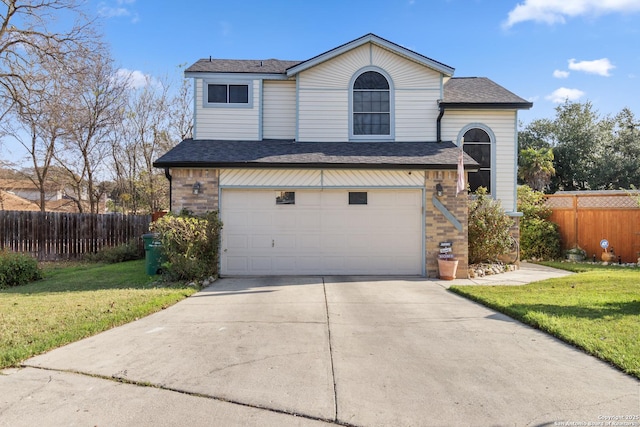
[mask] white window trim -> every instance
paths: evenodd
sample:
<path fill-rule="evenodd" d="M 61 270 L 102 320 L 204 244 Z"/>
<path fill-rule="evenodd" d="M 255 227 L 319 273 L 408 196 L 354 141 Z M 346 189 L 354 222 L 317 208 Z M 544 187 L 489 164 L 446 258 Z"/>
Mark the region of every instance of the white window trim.
<path fill-rule="evenodd" d="M 375 66 L 366 66 L 354 73 L 349 83 L 348 92 L 349 90 L 348 108 L 349 118 L 348 122 L 349 128 L 349 141 L 378 141 L 382 142 L 387 141 L 391 142 L 395 141 L 395 93 L 393 81 L 388 73 L 384 70 Z M 389 111 L 390 117 L 390 131 L 389 135 L 354 135 L 353 130 L 353 87 L 356 79 L 362 74 L 369 71 L 373 71 L 378 73 L 385 77 L 389 85 L 389 95 L 390 107 Z"/>
<path fill-rule="evenodd" d="M 203 79 L 202 92 L 203 108 L 234 108 L 249 109 L 253 108 L 253 95 L 254 87 L 253 80 L 231 80 Z M 248 86 L 248 103 L 208 103 L 208 87 L 210 84 L 221 85 L 244 85 Z"/>

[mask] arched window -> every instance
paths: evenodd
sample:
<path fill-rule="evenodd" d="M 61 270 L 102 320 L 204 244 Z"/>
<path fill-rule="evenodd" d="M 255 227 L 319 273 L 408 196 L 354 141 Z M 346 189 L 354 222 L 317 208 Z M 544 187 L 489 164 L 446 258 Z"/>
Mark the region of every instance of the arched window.
<path fill-rule="evenodd" d="M 465 153 L 469 154 L 480 166 L 479 171 L 475 172 L 469 172 L 468 177 L 469 186 L 471 191 L 476 191 L 478 187 L 482 186 L 488 189 L 488 193 L 492 192 L 491 178 L 492 158 L 492 146 L 490 136 L 485 130 L 478 128 L 472 128 L 465 132 L 463 148 Z"/>
<path fill-rule="evenodd" d="M 391 117 L 390 94 L 390 85 L 386 78 L 380 73 L 373 71 L 366 71 L 357 77 L 353 84 L 352 93 L 352 135 L 357 136 L 379 135 L 386 136 L 391 136 Z"/>

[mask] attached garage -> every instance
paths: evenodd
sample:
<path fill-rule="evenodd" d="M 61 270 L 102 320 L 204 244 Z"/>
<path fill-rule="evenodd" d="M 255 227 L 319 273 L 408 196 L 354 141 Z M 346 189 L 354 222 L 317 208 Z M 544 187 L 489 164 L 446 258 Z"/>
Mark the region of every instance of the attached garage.
<path fill-rule="evenodd" d="M 221 189 L 220 206 L 223 225 L 221 267 L 221 275 L 302 275 L 325 274 L 348 275 L 366 274 L 383 275 L 424 275 L 424 238 L 423 189 L 389 189 L 356 188 L 352 189 L 246 189 Z"/>
<path fill-rule="evenodd" d="M 451 142 L 432 143 L 424 142 L 312 142 L 304 143 L 288 140 L 253 141 L 201 140 L 185 140 L 153 164 L 164 169 L 171 184 L 171 205 L 174 212 L 185 210 L 196 212 L 218 211 L 223 222 L 220 257 L 216 261 L 221 276 L 286 275 L 407 275 L 434 277 L 438 274 L 437 261 L 441 241 L 453 242 L 454 255 L 460 260 L 458 273 L 463 278 L 467 270 L 467 197 L 456 195 L 457 171 L 460 149 Z M 477 169 L 478 164 L 465 153 L 463 166 L 469 170 Z"/>

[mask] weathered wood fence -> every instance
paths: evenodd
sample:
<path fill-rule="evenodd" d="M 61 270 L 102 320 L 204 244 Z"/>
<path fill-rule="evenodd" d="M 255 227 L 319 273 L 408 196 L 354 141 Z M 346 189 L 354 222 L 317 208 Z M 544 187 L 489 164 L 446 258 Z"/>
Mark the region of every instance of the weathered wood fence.
<path fill-rule="evenodd" d="M 0 211 L 0 248 L 30 254 L 41 260 L 57 260 L 80 259 L 84 254 L 94 253 L 102 248 L 116 246 L 127 242 L 132 239 L 137 239 L 138 244 L 142 244 L 142 235 L 148 231 L 151 217 L 146 215 L 98 214 L 18 211 Z"/>
<path fill-rule="evenodd" d="M 616 255 L 621 256 L 622 262 L 636 262 L 640 254 L 640 208 L 635 199 L 624 192 L 583 192 L 579 193 L 558 193 L 547 196 L 547 205 L 553 210 L 550 220 L 559 225 L 564 249 L 569 249 L 577 245 L 585 250 L 589 259 L 595 254 L 598 262 L 603 251 L 600 245 L 601 240 L 606 239 L 613 248 Z"/>

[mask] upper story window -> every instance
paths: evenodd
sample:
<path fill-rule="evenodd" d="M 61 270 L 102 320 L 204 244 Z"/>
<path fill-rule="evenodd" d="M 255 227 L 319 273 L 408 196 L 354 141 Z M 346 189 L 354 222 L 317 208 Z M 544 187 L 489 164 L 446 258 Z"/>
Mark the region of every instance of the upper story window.
<path fill-rule="evenodd" d="M 390 86 L 387 78 L 380 73 L 375 71 L 365 71 L 356 78 L 353 84 L 352 91 L 352 135 L 356 137 L 361 136 L 391 136 L 391 115 Z"/>
<path fill-rule="evenodd" d="M 492 147 L 490 135 L 485 130 L 478 128 L 472 128 L 465 132 L 463 146 L 464 152 L 470 155 L 480 166 L 478 172 L 468 172 L 468 181 L 471 192 L 475 191 L 481 186 L 487 188 L 488 192 L 492 192 L 491 178 L 492 164 Z"/>
<path fill-rule="evenodd" d="M 205 86 L 204 107 L 251 107 L 252 100 L 250 83 L 219 83 L 206 83 Z"/>
<path fill-rule="evenodd" d="M 208 103 L 237 103 L 244 104 L 248 103 L 249 98 L 248 95 L 248 85 L 236 85 L 214 84 L 208 84 Z"/>

